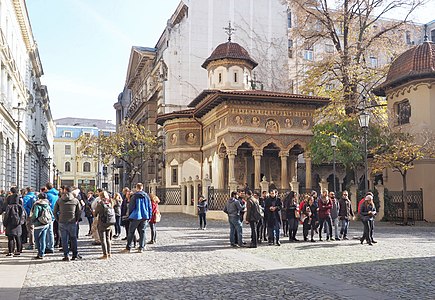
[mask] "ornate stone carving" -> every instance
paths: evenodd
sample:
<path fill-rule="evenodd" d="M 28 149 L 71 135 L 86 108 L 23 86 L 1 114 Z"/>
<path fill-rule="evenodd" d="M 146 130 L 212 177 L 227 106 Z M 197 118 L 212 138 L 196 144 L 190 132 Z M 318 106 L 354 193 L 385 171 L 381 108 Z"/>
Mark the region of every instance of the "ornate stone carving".
<path fill-rule="evenodd" d="M 285 127 L 287 128 L 291 128 L 293 125 L 293 120 L 290 118 L 286 118 L 285 121 Z"/>
<path fill-rule="evenodd" d="M 187 144 L 193 144 L 195 143 L 197 139 L 196 135 L 192 132 L 189 132 L 186 136 L 186 140 Z"/>
<path fill-rule="evenodd" d="M 275 120 L 271 119 L 266 122 L 266 133 L 278 133 L 279 131 L 278 124 Z"/>
<path fill-rule="evenodd" d="M 236 115 L 238 116 L 234 116 L 236 117 L 234 118 L 235 124 L 240 125 L 244 124 L 243 123 L 243 119 L 240 115 Z"/>
<path fill-rule="evenodd" d="M 170 141 L 171 145 L 176 145 L 177 141 L 178 137 L 177 139 L 177 134 L 175 133 L 173 133 L 170 138 Z"/>
<path fill-rule="evenodd" d="M 258 117 L 254 116 L 253 118 L 252 116 L 251 124 L 256 127 L 258 127 L 260 124 L 260 119 Z"/>
<path fill-rule="evenodd" d="M 309 128 L 310 124 L 308 120 L 307 119 L 303 119 L 301 122 L 301 124 L 302 128 L 306 129 Z"/>

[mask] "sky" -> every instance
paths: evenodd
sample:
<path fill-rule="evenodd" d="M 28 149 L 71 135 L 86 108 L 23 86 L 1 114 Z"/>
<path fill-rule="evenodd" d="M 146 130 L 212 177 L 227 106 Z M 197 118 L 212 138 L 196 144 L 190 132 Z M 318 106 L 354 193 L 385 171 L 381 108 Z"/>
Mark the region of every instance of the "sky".
<path fill-rule="evenodd" d="M 154 47 L 163 31 L 167 22 L 179 4 L 180 0 L 26 0 L 27 7 L 30 19 L 34 37 L 37 43 L 44 71 L 41 84 L 47 85 L 53 118 L 75 117 L 101 119 L 116 121 L 113 105 L 124 86 L 130 53 L 132 46 Z M 429 0 L 425 7 L 418 10 L 414 15 L 414 19 L 419 22 L 424 23 L 434 20 L 435 0 Z"/>

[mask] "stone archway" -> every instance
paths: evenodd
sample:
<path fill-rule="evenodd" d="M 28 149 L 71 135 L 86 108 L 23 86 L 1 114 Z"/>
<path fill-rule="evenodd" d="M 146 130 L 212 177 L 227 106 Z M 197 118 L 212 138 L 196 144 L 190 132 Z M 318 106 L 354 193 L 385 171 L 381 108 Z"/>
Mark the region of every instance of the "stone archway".
<path fill-rule="evenodd" d="M 255 178 L 254 161 L 253 154 L 254 148 L 251 144 L 247 142 L 243 142 L 237 149 L 237 154 L 235 160 L 235 178 L 239 186 L 243 186 L 247 183 L 249 187 L 253 187 L 255 184 Z"/>
<path fill-rule="evenodd" d="M 262 148 L 263 154 L 261 162 L 261 173 L 265 176 L 267 181 L 272 185 L 273 184 L 277 186 L 281 186 L 282 179 L 281 176 L 281 166 L 280 155 L 281 149 L 275 142 L 271 142 Z"/>

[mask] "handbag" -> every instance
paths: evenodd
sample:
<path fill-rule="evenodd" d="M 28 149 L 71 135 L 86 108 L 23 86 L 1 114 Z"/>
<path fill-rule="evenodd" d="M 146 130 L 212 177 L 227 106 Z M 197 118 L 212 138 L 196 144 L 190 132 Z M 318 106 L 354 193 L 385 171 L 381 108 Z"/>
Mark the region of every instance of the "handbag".
<path fill-rule="evenodd" d="M 300 218 L 300 214 L 296 209 L 295 211 L 295 218 L 298 219 Z"/>
<path fill-rule="evenodd" d="M 157 210 L 155 217 L 155 221 L 156 223 L 160 222 L 161 218 L 161 213 L 158 211 Z"/>

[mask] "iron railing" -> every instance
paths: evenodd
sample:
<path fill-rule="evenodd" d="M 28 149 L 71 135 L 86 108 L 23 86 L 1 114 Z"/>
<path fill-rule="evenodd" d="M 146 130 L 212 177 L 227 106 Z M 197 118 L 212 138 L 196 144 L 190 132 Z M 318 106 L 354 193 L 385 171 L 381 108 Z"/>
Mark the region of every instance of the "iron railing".
<path fill-rule="evenodd" d="M 157 188 L 156 190 L 156 194 L 159 198 L 160 199 L 160 203 L 158 204 L 169 205 L 181 205 L 181 188 L 177 187 L 178 188 L 168 188 L 162 187 L 164 188 Z"/>
<path fill-rule="evenodd" d="M 216 189 L 212 187 L 208 187 L 208 209 L 211 210 L 223 210 L 226 203 L 230 197 L 230 191 L 227 187 L 227 189 Z"/>
<path fill-rule="evenodd" d="M 390 220 L 400 220 L 404 218 L 404 205 L 402 197 L 402 191 L 389 191 L 388 193 L 390 197 L 389 203 L 385 203 L 385 216 Z M 421 190 L 419 191 L 407 191 L 407 198 L 406 200 L 408 204 L 408 219 L 415 221 L 423 221 L 423 191 Z"/>

